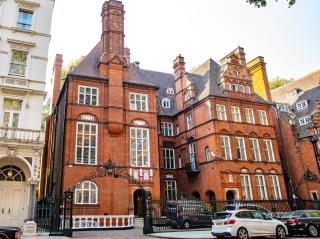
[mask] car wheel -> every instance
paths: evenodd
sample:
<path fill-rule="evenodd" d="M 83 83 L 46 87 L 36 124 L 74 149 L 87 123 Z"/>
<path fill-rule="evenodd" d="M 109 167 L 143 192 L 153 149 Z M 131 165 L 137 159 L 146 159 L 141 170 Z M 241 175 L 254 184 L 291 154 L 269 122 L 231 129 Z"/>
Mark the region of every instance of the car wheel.
<path fill-rule="evenodd" d="M 319 233 L 317 227 L 315 225 L 311 224 L 307 227 L 307 232 L 309 236 L 313 237 L 317 237 Z"/>
<path fill-rule="evenodd" d="M 247 230 L 244 228 L 239 228 L 237 234 L 237 238 L 240 239 L 249 239 L 249 235 Z"/>
<path fill-rule="evenodd" d="M 189 229 L 190 227 L 190 221 L 187 220 L 183 222 L 185 223 L 183 224 L 185 229 Z"/>
<path fill-rule="evenodd" d="M 286 232 L 285 228 L 281 226 L 277 226 L 276 231 L 276 238 L 278 238 L 282 239 L 286 237 Z"/>

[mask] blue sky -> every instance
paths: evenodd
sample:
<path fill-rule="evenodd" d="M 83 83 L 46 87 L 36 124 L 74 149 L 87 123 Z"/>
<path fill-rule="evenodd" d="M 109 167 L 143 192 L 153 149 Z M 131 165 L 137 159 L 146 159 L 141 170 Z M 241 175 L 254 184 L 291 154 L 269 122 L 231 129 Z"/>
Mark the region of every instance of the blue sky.
<path fill-rule="evenodd" d="M 267 71 L 270 80 L 277 76 L 298 78 L 310 72 L 320 68 L 320 0 L 298 0 L 294 6 L 289 9 L 285 0 L 269 0 L 268 7 L 259 9 L 247 4 L 245 0 L 122 0 L 126 10 L 125 21 L 125 45 L 131 49 L 131 61 L 140 61 L 141 68 L 172 73 L 172 62 L 176 55 L 181 54 L 185 57 L 186 67 L 190 69 L 202 63 L 210 57 L 217 61 L 233 50 L 239 45 L 245 48 L 247 62 L 258 56 L 264 56 L 267 63 Z M 101 31 L 101 8 L 104 0 L 57 0 L 55 6 L 52 27 L 52 37 L 49 54 L 48 79 L 51 73 L 53 59 L 56 53 L 60 53 L 64 55 L 65 64 L 82 55 L 86 55 L 100 39 Z"/>

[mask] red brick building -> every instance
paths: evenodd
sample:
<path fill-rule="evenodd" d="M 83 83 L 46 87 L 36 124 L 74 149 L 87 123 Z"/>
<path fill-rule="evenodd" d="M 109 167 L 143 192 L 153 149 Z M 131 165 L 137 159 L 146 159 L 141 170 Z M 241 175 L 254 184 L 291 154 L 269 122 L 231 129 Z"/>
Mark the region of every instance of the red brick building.
<path fill-rule="evenodd" d="M 320 158 L 316 155 L 319 150 L 319 115 L 320 71 L 317 70 L 299 79 L 293 81 L 283 86 L 276 89 L 271 92 L 273 100 L 281 105 L 279 112 L 281 119 L 280 126 L 282 130 L 280 135 L 280 127 L 277 128 L 279 142 L 281 142 L 281 133 L 284 145 L 283 149 L 288 165 L 288 169 L 292 182 L 295 193 L 298 198 L 309 200 L 319 200 L 320 194 L 320 187 L 319 180 L 312 180 L 308 182 L 304 182 L 304 177 L 306 172 L 310 172 L 319 179 L 320 178 L 319 169 Z M 311 142 L 314 141 L 314 146 Z"/>
<path fill-rule="evenodd" d="M 43 174 L 47 184 L 45 193 L 51 195 L 59 201 L 63 192 L 70 188 L 75 188 L 74 215 L 141 215 L 142 197 L 140 184 L 121 178 L 103 177 L 83 180 L 110 160 L 116 165 L 122 167 L 131 177 L 140 181 L 144 189 L 151 192 L 153 199 L 175 199 L 180 191 L 202 199 L 287 199 L 275 133 L 275 126 L 272 115 L 272 105 L 255 94 L 250 70 L 248 69 L 243 48 L 237 48 L 217 63 L 211 59 L 187 73 L 184 60 L 180 54 L 174 61 L 174 74 L 170 74 L 140 69 L 138 62 L 130 63 L 129 49 L 124 48 L 124 12 L 122 2 L 111 0 L 104 4 L 102 11 L 103 30 L 101 40 L 74 70 L 67 76 L 61 89 L 54 108 L 47 137 L 47 166 Z M 57 58 L 56 73 L 61 70 L 61 59 Z M 54 81 L 59 85 L 60 79 L 57 73 Z M 260 66 L 262 62 L 260 58 L 254 63 Z M 55 212 L 59 212 L 59 205 L 56 205 Z"/>

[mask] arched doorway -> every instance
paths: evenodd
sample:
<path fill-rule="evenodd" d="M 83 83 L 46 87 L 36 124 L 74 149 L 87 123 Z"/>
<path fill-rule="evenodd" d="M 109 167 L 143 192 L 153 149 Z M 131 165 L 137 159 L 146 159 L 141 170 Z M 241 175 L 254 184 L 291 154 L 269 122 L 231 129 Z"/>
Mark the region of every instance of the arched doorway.
<path fill-rule="evenodd" d="M 200 200 L 201 198 L 200 197 L 200 193 L 196 191 L 192 193 L 193 200 L 194 199 Z"/>
<path fill-rule="evenodd" d="M 12 165 L 6 165 L 0 168 L 0 200 L 1 204 L 0 225 L 3 226 L 19 226 L 23 225 L 26 216 L 28 212 L 28 187 L 25 174 L 22 169 L 16 166 Z"/>
<path fill-rule="evenodd" d="M 226 198 L 228 202 L 230 201 L 234 201 L 235 199 L 235 191 L 231 190 L 228 190 L 226 193 Z"/>
<path fill-rule="evenodd" d="M 143 203 L 143 190 L 141 189 L 137 189 L 134 193 L 133 198 L 134 196 L 134 215 L 137 216 L 142 217 L 144 216 Z"/>

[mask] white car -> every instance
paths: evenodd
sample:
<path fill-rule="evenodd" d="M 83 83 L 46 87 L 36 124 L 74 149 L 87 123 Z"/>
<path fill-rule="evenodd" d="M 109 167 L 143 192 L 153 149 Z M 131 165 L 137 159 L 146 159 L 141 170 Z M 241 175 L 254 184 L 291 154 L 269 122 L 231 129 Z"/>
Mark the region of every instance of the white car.
<path fill-rule="evenodd" d="M 287 227 L 280 221 L 269 217 L 257 211 L 251 210 L 236 210 L 232 211 L 226 211 L 217 213 L 213 216 L 212 223 L 212 235 L 218 238 L 228 238 L 235 237 L 239 239 L 247 239 L 252 237 L 269 236 L 275 236 L 278 238 L 285 238 L 288 233 Z"/>

